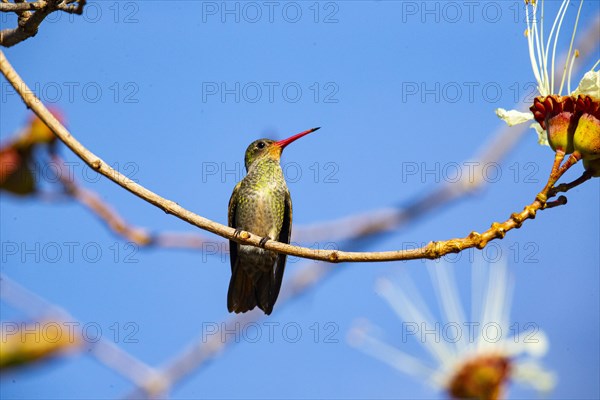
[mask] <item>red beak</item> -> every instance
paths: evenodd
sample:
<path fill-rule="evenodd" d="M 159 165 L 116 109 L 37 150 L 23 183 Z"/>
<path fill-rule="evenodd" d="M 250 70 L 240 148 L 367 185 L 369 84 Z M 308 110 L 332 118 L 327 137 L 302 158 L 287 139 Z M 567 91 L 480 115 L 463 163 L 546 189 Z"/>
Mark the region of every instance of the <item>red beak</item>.
<path fill-rule="evenodd" d="M 300 138 L 313 132 L 319 129 L 320 129 L 320 127 L 316 127 L 302 132 L 292 136 L 286 139 L 284 139 L 274 143 L 274 145 L 279 147 L 282 149 L 286 147 L 289 144 Z"/>

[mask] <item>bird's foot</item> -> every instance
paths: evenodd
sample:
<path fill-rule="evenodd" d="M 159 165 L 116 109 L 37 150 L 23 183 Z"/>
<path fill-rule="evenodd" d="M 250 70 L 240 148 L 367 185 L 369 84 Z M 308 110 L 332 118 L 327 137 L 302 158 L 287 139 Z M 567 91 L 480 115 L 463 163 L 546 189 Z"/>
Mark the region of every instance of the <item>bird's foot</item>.
<path fill-rule="evenodd" d="M 234 237 L 238 237 L 240 236 L 242 231 L 243 231 L 242 229 L 236 228 L 234 233 L 233 235 Z"/>

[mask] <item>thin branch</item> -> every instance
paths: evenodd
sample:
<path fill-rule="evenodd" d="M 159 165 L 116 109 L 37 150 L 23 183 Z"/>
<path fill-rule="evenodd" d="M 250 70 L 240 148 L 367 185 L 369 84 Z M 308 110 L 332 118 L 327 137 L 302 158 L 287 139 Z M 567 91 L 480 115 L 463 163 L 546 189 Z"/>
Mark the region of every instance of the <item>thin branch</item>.
<path fill-rule="evenodd" d="M 557 186 L 551 189 L 550 196 L 553 196 L 561 192 L 567 192 L 575 187 L 580 185 L 589 180 L 593 177 L 593 173 L 586 169 L 579 178 L 569 183 L 564 183 Z"/>
<path fill-rule="evenodd" d="M 17 28 L 10 28 L 0 31 L 0 45 L 6 47 L 10 47 L 36 35 L 38 31 L 39 26 L 48 15 L 56 11 L 62 11 L 68 13 L 81 15 L 87 0 L 78 0 L 76 5 L 72 1 L 58 0 L 42 0 L 35 2 L 0 3 L 0 12 L 14 12 L 19 15 Z"/>
<path fill-rule="evenodd" d="M 406 219 L 463 195 L 465 191 L 474 192 L 484 183 L 482 170 L 488 165 L 499 161 L 514 145 L 524 132 L 528 129 L 526 125 L 522 124 L 509 129 L 502 128 L 483 148 L 470 164 L 474 169 L 472 174 L 464 174 L 459 182 L 442 185 L 426 198 L 420 198 L 401 207 L 391 207 L 379 209 L 330 221 L 295 226 L 292 236 L 292 241 L 298 243 L 329 241 L 337 242 L 354 238 L 370 232 L 377 233 L 394 229 Z M 204 249 L 207 243 L 211 244 L 211 254 L 222 254 L 228 247 L 227 240 L 208 240 L 205 236 L 191 232 L 180 232 L 148 233 L 147 229 L 129 225 L 105 202 L 103 208 L 93 207 L 94 203 L 103 203 L 99 196 L 85 188 L 89 196 L 83 195 L 75 199 L 87 206 L 117 234 L 144 246 L 168 248 L 181 248 Z M 594 34 L 600 27 L 600 17 L 596 19 L 577 43 L 577 47 L 585 57 L 593 54 L 592 50 L 598 42 Z M 91 205 L 87 205 L 86 196 L 95 198 Z M 556 195 L 557 191 L 553 190 L 548 197 Z M 524 106 L 521 111 L 527 111 L 528 107 Z M 561 64 L 566 62 L 564 55 Z M 581 62 L 574 69 L 579 69 Z M 480 179 L 471 179 L 476 176 Z"/>
<path fill-rule="evenodd" d="M 246 231 L 239 232 L 232 228 L 210 220 L 192 212 L 138 184 L 116 170 L 82 145 L 48 110 L 27 86 L 7 60 L 4 53 L 0 51 L 0 69 L 28 107 L 56 134 L 58 138 L 90 167 L 147 202 L 180 219 L 207 231 L 242 244 L 260 247 L 276 252 L 299 257 L 331 262 L 376 262 L 421 259 L 434 259 L 450 253 L 456 253 L 472 247 L 483 248 L 492 240 L 503 238 L 507 231 L 520 227 L 525 220 L 535 218 L 537 210 L 543 209 L 549 193 L 540 192 L 533 203 L 525 207 L 522 212 L 513 214 L 509 219 L 501 223 L 495 222 L 484 233 L 471 232 L 467 237 L 429 243 L 422 248 L 379 252 L 353 252 L 334 250 L 324 250 L 295 246 L 270 240 L 264 243 L 263 238 Z"/>
<path fill-rule="evenodd" d="M 481 151 L 471 160 L 474 169 L 472 174 L 463 174 L 459 182 L 442 185 L 426 199 L 422 198 L 411 202 L 402 207 L 391 207 L 376 209 L 357 215 L 353 215 L 330 221 L 321 222 L 308 225 L 295 225 L 292 235 L 292 241 L 298 243 L 330 241 L 337 242 L 354 238 L 365 232 L 384 232 L 394 229 L 407 218 L 411 218 L 415 213 L 422 213 L 450 200 L 463 195 L 464 191 L 475 192 L 484 182 L 484 168 L 492 163 L 497 162 L 514 146 L 516 142 L 528 128 L 524 123 L 508 129 L 504 127 L 500 129 L 498 134 L 492 136 L 492 140 L 484 145 Z M 169 232 L 154 234 L 151 246 L 178 248 L 203 248 L 208 241 L 204 236 L 193 232 Z M 578 41 L 576 48 L 580 50 L 583 58 L 587 58 L 594 55 L 594 50 L 598 42 L 597 33 L 600 28 L 600 17 L 597 17 Z M 219 249 L 210 249 L 218 254 L 228 246 L 227 241 L 217 242 Z M 556 69 L 558 75 L 566 61 L 566 55 L 562 55 L 560 64 Z M 573 73 L 577 73 L 583 62 L 575 64 Z M 521 111 L 528 112 L 528 106 L 522 106 Z M 469 179 L 475 176 L 479 179 Z M 216 242 L 210 241 L 211 245 Z"/>

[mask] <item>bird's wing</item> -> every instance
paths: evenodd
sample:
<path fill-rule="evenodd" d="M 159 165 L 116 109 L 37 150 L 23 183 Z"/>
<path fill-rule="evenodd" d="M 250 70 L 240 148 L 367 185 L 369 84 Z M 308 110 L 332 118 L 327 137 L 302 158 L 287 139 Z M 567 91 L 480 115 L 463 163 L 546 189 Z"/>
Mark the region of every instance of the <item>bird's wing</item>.
<path fill-rule="evenodd" d="M 290 193 L 286 189 L 285 200 L 285 204 L 283 221 L 278 240 L 280 242 L 289 244 L 291 238 L 292 216 L 292 205 Z M 279 253 L 277 259 L 276 266 L 274 271 L 275 279 L 273 290 L 271 294 L 271 304 L 274 304 L 279 294 L 282 282 L 286 261 L 287 255 Z"/>
<path fill-rule="evenodd" d="M 237 209 L 238 199 L 238 194 L 241 183 L 240 181 L 235 187 L 232 194 L 229 202 L 228 211 L 228 226 L 237 229 L 236 213 Z M 238 247 L 238 243 L 230 239 L 229 243 L 230 255 L 230 259 L 232 272 L 234 272 L 234 267 L 237 259 Z"/>

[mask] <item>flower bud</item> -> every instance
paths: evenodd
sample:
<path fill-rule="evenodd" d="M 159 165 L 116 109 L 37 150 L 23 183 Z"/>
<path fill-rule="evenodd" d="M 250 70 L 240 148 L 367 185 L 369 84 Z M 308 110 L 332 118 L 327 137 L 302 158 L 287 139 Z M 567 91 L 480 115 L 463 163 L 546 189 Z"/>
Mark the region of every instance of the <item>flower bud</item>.
<path fill-rule="evenodd" d="M 568 154 L 573 152 L 574 148 L 573 143 L 574 129 L 574 123 L 573 113 L 565 111 L 553 116 L 547 116 L 546 121 L 548 142 L 554 151 L 561 150 Z"/>
<path fill-rule="evenodd" d="M 593 159 L 600 158 L 600 113 L 597 109 L 595 112 L 582 114 L 580 118 L 576 129 L 574 135 L 573 141 L 574 149 L 578 151 L 584 160 L 587 159 L 591 160 Z"/>
<path fill-rule="evenodd" d="M 577 125 L 577 115 L 575 109 L 575 103 L 574 99 L 568 96 L 563 96 L 551 95 L 544 97 L 539 97 L 535 98 L 534 103 L 530 108 L 534 116 L 534 118 L 546 132 L 548 141 L 551 147 L 554 151 L 561 150 L 568 154 L 573 152 L 573 137 L 575 128 Z"/>

